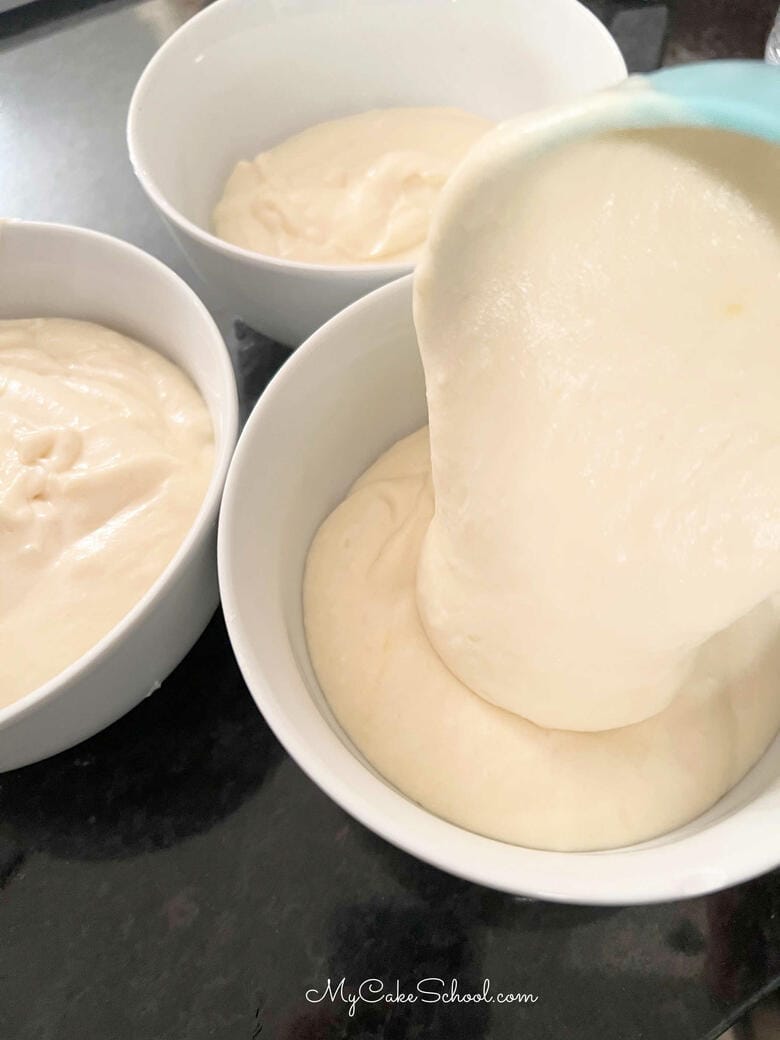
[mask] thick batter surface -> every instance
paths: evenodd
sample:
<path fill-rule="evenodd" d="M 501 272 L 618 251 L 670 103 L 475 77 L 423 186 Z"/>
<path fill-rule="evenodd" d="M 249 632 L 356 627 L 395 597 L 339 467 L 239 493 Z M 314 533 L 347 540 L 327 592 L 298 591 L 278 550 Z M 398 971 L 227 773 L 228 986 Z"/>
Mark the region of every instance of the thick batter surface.
<path fill-rule="evenodd" d="M 104 327 L 85 322 L 60 319 L 0 320 L 0 707 L 8 704 L 56 675 L 94 645 L 135 605 L 170 561 L 195 519 L 211 475 L 213 459 L 213 432 L 206 405 L 185 374 L 157 352 Z"/>
<path fill-rule="evenodd" d="M 474 142 L 493 125 L 483 118 L 452 108 L 385 108 L 319 124 L 290 138 L 251 161 L 240 161 L 228 180 L 213 217 L 214 232 L 228 242 L 262 254 L 291 260 L 329 264 L 414 262 L 427 234 L 433 207 L 446 180 Z"/>
<path fill-rule="evenodd" d="M 780 726 L 780 364 L 777 308 L 780 286 L 780 152 L 761 142 L 703 130 L 618 132 L 566 145 L 529 163 L 522 147 L 523 124 L 506 124 L 477 146 L 445 190 L 415 281 L 415 320 L 426 377 L 431 430 L 401 442 L 364 475 L 313 541 L 305 581 L 306 624 L 312 660 L 326 695 L 350 737 L 386 778 L 424 806 L 464 827 L 511 842 L 552 849 L 605 849 L 658 835 L 697 816 L 727 791 L 759 757 Z"/>
<path fill-rule="evenodd" d="M 706 646 L 684 690 L 665 711 L 640 724 L 603 732 L 571 732 L 541 728 L 479 697 L 453 675 L 429 643 L 416 606 L 416 583 L 419 552 L 434 511 L 427 429 L 396 444 L 366 472 L 318 532 L 307 563 L 304 603 L 309 650 L 320 682 L 333 711 L 355 744 L 384 777 L 424 807 L 470 830 L 521 845 L 558 850 L 604 849 L 646 839 L 674 828 L 699 815 L 735 784 L 765 749 L 780 725 L 780 611 L 774 603 L 764 604 L 720 640 Z"/>
<path fill-rule="evenodd" d="M 437 510 L 422 551 L 418 592 L 428 635 L 450 668 L 481 695 L 546 727 L 595 730 L 639 722 L 669 705 L 706 638 L 732 624 L 780 586 L 780 149 L 759 140 L 708 130 L 683 129 L 612 133 L 571 143 L 528 163 L 521 132 L 509 123 L 493 136 L 448 195 L 415 283 L 415 320 L 426 377 Z"/>

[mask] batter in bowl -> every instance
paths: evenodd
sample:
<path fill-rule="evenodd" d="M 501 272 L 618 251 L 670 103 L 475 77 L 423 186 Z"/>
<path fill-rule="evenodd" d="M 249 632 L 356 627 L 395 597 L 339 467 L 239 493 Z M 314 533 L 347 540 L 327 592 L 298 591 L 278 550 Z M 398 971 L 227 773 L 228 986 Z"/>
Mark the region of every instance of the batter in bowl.
<path fill-rule="evenodd" d="M 415 320 L 426 377 L 430 428 L 397 444 L 367 472 L 317 533 L 307 565 L 303 600 L 310 653 L 324 693 L 351 739 L 388 780 L 428 809 L 471 830 L 518 844 L 565 851 L 615 847 L 659 835 L 698 816 L 738 781 L 763 752 L 780 725 L 780 389 L 776 304 L 780 282 L 780 153 L 768 144 L 708 130 L 615 132 L 565 145 L 529 163 L 519 146 L 523 124 L 506 124 L 478 145 L 446 188 L 415 282 Z"/>
<path fill-rule="evenodd" d="M 87 322 L 51 318 L 0 321 L 0 708 L 54 677 L 99 641 L 144 595 L 174 555 L 196 517 L 212 474 L 213 432 L 206 404 L 185 374 L 157 352 L 107 328 Z"/>
<path fill-rule="evenodd" d="M 258 253 L 290 260 L 327 264 L 348 264 L 414 262 L 426 237 L 433 207 L 445 182 L 473 143 L 492 126 L 488 120 L 453 108 L 408 108 L 380 109 L 318 124 L 288 139 L 249 162 L 239 161 L 227 182 L 213 216 L 214 233 L 226 241 Z"/>

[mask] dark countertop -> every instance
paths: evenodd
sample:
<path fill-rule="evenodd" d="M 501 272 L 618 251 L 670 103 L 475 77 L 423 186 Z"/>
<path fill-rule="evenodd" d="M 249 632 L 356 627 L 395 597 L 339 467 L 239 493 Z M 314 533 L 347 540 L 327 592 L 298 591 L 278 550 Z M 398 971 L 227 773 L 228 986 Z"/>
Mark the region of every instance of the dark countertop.
<path fill-rule="evenodd" d="M 712 1040 L 748 1005 L 780 982 L 780 871 L 715 896 L 656 906 L 595 909 L 518 900 L 450 877 L 393 848 L 347 816 L 307 779 L 273 738 L 241 681 L 219 614 L 187 659 L 158 692 L 106 732 L 46 762 L 0 776 L 0 1040 L 328 1040 L 384 1037 L 411 1040 Z M 0 17 L 0 213 L 82 223 L 129 238 L 166 260 L 204 292 L 230 342 L 246 410 L 288 352 L 234 323 L 193 279 L 134 182 L 124 153 L 124 114 L 132 86 L 153 49 L 195 5 L 164 0 L 89 2 L 43 1 Z M 688 10 L 707 4 L 638 4 L 593 3 L 615 31 L 634 68 L 650 67 L 692 45 Z M 480 991 L 487 977 L 494 991 L 530 992 L 539 1000 L 523 1006 L 473 1003 L 362 1004 L 352 1017 L 342 1002 L 308 1002 L 305 993 L 345 977 L 349 989 L 372 977 L 407 991 L 423 978 L 456 979 L 461 993 Z M 757 47 L 758 3 L 743 7 L 748 43 L 729 35 L 731 53 Z M 50 164 L 41 164 L 40 141 L 45 130 Z M 722 35 L 702 30 L 700 38 L 722 41 Z"/>

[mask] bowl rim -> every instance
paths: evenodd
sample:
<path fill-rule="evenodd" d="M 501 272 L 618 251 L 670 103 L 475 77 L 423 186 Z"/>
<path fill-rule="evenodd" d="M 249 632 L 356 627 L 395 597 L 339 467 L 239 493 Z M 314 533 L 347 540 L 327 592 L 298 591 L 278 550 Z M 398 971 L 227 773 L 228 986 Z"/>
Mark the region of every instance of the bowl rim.
<path fill-rule="evenodd" d="M 131 166 L 144 192 L 172 225 L 206 248 L 214 250 L 223 256 L 251 264 L 257 268 L 326 276 L 345 280 L 368 276 L 384 282 L 396 279 L 413 271 L 414 263 L 399 261 L 386 263 L 330 264 L 292 260 L 254 251 L 228 242 L 186 217 L 166 196 L 146 168 L 141 127 L 146 93 L 150 93 L 153 78 L 192 34 L 200 30 L 201 25 L 221 17 L 223 9 L 233 6 L 246 7 L 245 0 L 216 0 L 184 23 L 160 46 L 144 68 L 135 86 L 130 100 L 126 125 L 126 139 Z M 605 46 L 605 57 L 609 49 L 617 71 L 627 75 L 625 60 L 613 36 L 597 16 L 579 0 L 554 0 L 559 6 L 577 12 L 576 17 L 590 23 L 595 35 L 600 35 Z"/>
<path fill-rule="evenodd" d="M 316 735 L 302 733 L 254 652 L 258 641 L 242 617 L 242 600 L 237 575 L 241 572 L 240 545 L 235 535 L 235 519 L 242 508 L 243 490 L 271 441 L 264 436 L 266 416 L 318 353 L 335 360 L 342 327 L 360 315 L 367 316 L 378 303 L 395 294 L 399 306 L 411 306 L 412 274 L 374 290 L 338 313 L 304 342 L 268 384 L 244 427 L 228 471 L 218 531 L 218 573 L 226 626 L 239 667 L 255 703 L 279 741 L 307 776 L 352 817 L 397 847 L 455 876 L 518 896 L 589 905 L 636 905 L 700 896 L 744 881 L 776 867 L 780 859 L 780 831 L 773 840 L 763 811 L 749 812 L 749 804 L 676 841 L 663 841 L 664 835 L 648 843 L 601 851 L 557 852 L 512 845 L 466 830 L 413 802 L 362 762 L 343 731 L 337 734 L 307 690 L 316 714 Z"/>
<path fill-rule="evenodd" d="M 185 39 L 203 23 L 220 16 L 222 8 L 235 4 L 238 0 L 217 0 L 190 18 L 162 43 L 144 68 L 133 90 L 129 105 L 126 127 L 126 139 L 131 166 L 141 186 L 150 200 L 174 226 L 179 228 L 201 244 L 215 250 L 224 256 L 248 262 L 258 267 L 348 278 L 369 273 L 388 280 L 412 271 L 413 264 L 406 262 L 379 264 L 327 264 L 292 260 L 254 251 L 227 241 L 192 221 L 171 203 L 148 172 L 144 163 L 140 129 L 145 95 L 150 89 L 150 82 Z"/>
<path fill-rule="evenodd" d="M 10 219 L 2 222 L 6 227 L 45 235 L 75 237 L 125 253 L 144 264 L 176 292 L 183 292 L 214 346 L 215 372 L 219 374 L 221 385 L 218 399 L 225 430 L 219 434 L 214 421 L 216 410 L 209 409 L 215 444 L 215 457 L 209 483 L 197 513 L 175 553 L 153 583 L 127 613 L 99 640 L 73 662 L 48 680 L 0 709 L 0 731 L 37 709 L 47 700 L 53 699 L 112 651 L 115 646 L 140 626 L 151 608 L 159 601 L 216 519 L 221 502 L 222 490 L 238 434 L 238 396 L 234 372 L 225 341 L 210 313 L 194 290 L 177 274 L 158 259 L 137 246 L 109 234 L 78 226 L 51 222 Z"/>

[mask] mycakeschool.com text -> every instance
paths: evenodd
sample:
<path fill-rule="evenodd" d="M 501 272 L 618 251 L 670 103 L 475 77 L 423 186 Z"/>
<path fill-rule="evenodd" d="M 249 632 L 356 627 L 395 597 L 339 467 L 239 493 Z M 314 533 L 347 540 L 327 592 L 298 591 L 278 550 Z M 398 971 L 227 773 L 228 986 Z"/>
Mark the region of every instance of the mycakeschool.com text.
<path fill-rule="evenodd" d="M 369 978 L 350 986 L 344 977 L 337 980 L 328 979 L 323 986 L 311 988 L 306 991 L 305 998 L 309 1003 L 316 1004 L 326 1002 L 347 1004 L 349 1017 L 354 1016 L 357 1005 L 382 1003 L 390 1005 L 407 1004 L 535 1004 L 539 999 L 538 995 L 525 992 L 503 992 L 493 989 L 490 979 L 485 978 L 479 989 L 462 990 L 457 979 L 446 979 L 430 977 L 419 980 L 410 987 L 402 988 L 399 980 L 387 982 L 377 978 Z"/>

